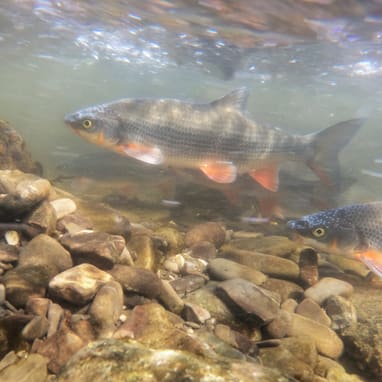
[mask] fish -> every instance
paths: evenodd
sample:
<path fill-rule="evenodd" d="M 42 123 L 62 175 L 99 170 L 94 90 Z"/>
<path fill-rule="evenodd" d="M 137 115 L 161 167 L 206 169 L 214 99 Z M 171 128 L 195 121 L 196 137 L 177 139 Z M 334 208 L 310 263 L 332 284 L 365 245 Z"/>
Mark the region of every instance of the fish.
<path fill-rule="evenodd" d="M 321 180 L 330 185 L 335 184 L 339 172 L 338 152 L 347 145 L 364 122 L 363 117 L 341 122 L 316 133 L 305 135 L 293 135 L 276 128 L 265 127 L 249 119 L 243 111 L 249 94 L 244 87 L 233 91 L 219 99 L 204 104 L 187 102 L 175 99 L 122 99 L 108 103 L 87 107 L 65 116 L 64 121 L 73 131 L 86 140 L 124 156 L 128 156 L 149 164 L 188 169 L 198 169 L 214 182 L 225 184 L 233 183 L 240 174 L 248 173 L 254 180 L 270 191 L 277 191 L 279 183 L 279 168 L 285 160 L 302 161 L 316 173 Z"/>
<path fill-rule="evenodd" d="M 382 201 L 376 201 L 367 203 L 346 205 L 339 208 L 330 209 L 303 216 L 298 219 L 288 221 L 286 226 L 301 237 L 306 244 L 318 250 L 331 254 L 344 256 L 357 259 L 364 263 L 368 268 L 380 277 L 382 277 Z"/>

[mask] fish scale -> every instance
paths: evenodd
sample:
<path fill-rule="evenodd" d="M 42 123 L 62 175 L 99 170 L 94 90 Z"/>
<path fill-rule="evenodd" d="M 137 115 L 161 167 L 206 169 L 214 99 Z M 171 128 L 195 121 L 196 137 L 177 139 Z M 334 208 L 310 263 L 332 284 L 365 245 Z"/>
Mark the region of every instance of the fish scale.
<path fill-rule="evenodd" d="M 198 168 L 210 179 L 219 183 L 231 183 L 235 181 L 238 174 L 249 173 L 253 179 L 269 190 L 276 191 L 278 187 L 278 174 L 280 165 L 287 160 L 303 161 L 323 180 L 335 183 L 338 174 L 338 165 L 337 154 L 350 140 L 363 123 L 363 119 L 355 119 L 339 123 L 317 133 L 304 136 L 289 134 L 280 130 L 262 126 L 246 117 L 242 111 L 247 97 L 246 89 L 238 89 L 219 99 L 206 104 L 193 103 L 170 99 L 124 99 L 82 109 L 65 117 L 65 122 L 79 135 L 91 142 L 150 164 L 171 166 L 181 168 Z"/>

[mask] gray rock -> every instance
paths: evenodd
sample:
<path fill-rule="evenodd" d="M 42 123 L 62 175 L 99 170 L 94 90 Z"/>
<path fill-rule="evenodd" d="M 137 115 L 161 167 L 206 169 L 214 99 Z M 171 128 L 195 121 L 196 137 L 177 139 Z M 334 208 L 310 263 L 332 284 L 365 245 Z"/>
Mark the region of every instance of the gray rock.
<path fill-rule="evenodd" d="M 209 242 L 213 244 L 218 249 L 225 241 L 226 236 L 226 232 L 222 225 L 218 223 L 214 222 L 206 222 L 208 223 L 203 223 L 195 226 L 190 230 L 186 234 L 185 239 L 185 243 L 187 247 L 191 247 L 196 244 L 202 242 Z"/>
<path fill-rule="evenodd" d="M 51 235 L 55 231 L 57 219 L 56 214 L 54 209 L 49 202 L 46 200 L 41 203 L 32 211 L 30 215 L 26 218 L 25 223 L 37 230 L 41 233 L 46 233 L 44 234 Z"/>
<path fill-rule="evenodd" d="M 291 313 L 284 310 L 280 310 L 278 315 L 271 323 L 267 325 L 267 332 L 274 338 L 282 338 L 286 336 L 292 337 L 293 336 L 308 336 L 316 345 L 318 352 L 321 354 L 334 359 L 339 357 L 343 351 L 343 344 L 341 340 L 333 330 L 328 327 L 308 318 L 295 313 Z"/>
<path fill-rule="evenodd" d="M 297 299 L 295 300 L 300 300 L 303 295 L 304 291 L 300 286 L 290 281 L 272 278 L 268 278 L 262 285 L 263 288 L 271 291 L 278 294 L 280 297 L 282 302 L 290 298 Z"/>
<path fill-rule="evenodd" d="M 63 235 L 60 239 L 61 244 L 71 252 L 75 264 L 88 263 L 96 266 L 101 269 L 111 269 L 114 264 L 118 263 L 121 254 L 125 247 L 125 240 L 122 236 L 116 235 L 111 235 L 104 232 L 79 232 L 79 233 Z"/>
<path fill-rule="evenodd" d="M 161 281 L 158 276 L 154 273 L 146 269 L 116 264 L 109 272 L 123 287 L 124 291 L 128 292 L 132 292 L 140 294 L 149 298 L 157 298 L 161 291 Z"/>
<path fill-rule="evenodd" d="M 198 382 L 210 380 L 222 382 L 234 381 L 251 382 L 256 378 L 256 382 L 287 382 L 288 378 L 282 376 L 275 370 L 271 370 L 255 363 L 238 360 L 230 360 L 226 358 L 216 359 L 207 359 L 198 357 L 186 352 L 175 350 L 154 350 L 143 346 L 137 343 L 126 343 L 115 340 L 105 340 L 92 343 L 75 355 L 58 375 L 57 382 L 86 382 L 90 381 L 99 382 L 107 380 L 111 382 L 134 381 L 161 382 L 159 381 L 174 382 L 181 381 Z"/>
<path fill-rule="evenodd" d="M 304 293 L 305 297 L 311 298 L 319 304 L 322 304 L 328 297 L 333 296 L 337 296 L 350 297 L 353 292 L 353 286 L 348 282 L 330 277 L 326 277 L 321 279 L 318 283 L 311 287 L 307 289 Z"/>
<path fill-rule="evenodd" d="M 72 267 L 73 263 L 69 252 L 64 249 L 56 240 L 45 234 L 40 234 L 32 239 L 26 246 L 21 249 L 19 257 L 19 266 L 26 268 L 29 267 L 41 267 L 46 273 L 49 279 L 61 272 Z"/>
<path fill-rule="evenodd" d="M 17 170 L 0 170 L 0 216 L 9 219 L 16 216 L 20 216 L 24 213 L 29 211 L 48 196 L 51 188 L 49 181 L 32 174 L 27 174 Z"/>
<path fill-rule="evenodd" d="M 121 285 L 113 280 L 101 286 L 90 305 L 89 312 L 92 323 L 94 324 L 100 338 L 110 338 L 116 329 L 116 324 L 121 314 L 123 307 L 123 291 Z"/>
<path fill-rule="evenodd" d="M 324 307 L 328 316 L 330 317 L 331 321 L 331 328 L 334 330 L 338 330 L 343 329 L 347 327 L 355 325 L 357 322 L 357 313 L 355 308 L 351 301 L 347 299 L 340 296 L 332 296 L 325 300 Z"/>
<path fill-rule="evenodd" d="M 176 292 L 176 293 L 182 297 L 183 297 L 196 290 L 202 287 L 206 284 L 206 278 L 201 276 L 193 275 L 186 275 L 184 277 L 170 281 L 170 283 L 173 288 Z"/>
<path fill-rule="evenodd" d="M 35 316 L 23 329 L 21 333 L 22 337 L 27 340 L 33 340 L 45 336 L 48 330 L 49 323 L 47 318 L 43 316 Z"/>
<path fill-rule="evenodd" d="M 65 300 L 76 305 L 83 305 L 90 301 L 95 295 L 100 287 L 111 280 L 112 276 L 90 264 L 81 264 L 56 275 L 49 283 L 49 291 L 52 295 Z"/>
<path fill-rule="evenodd" d="M 325 325 L 331 327 L 331 320 L 325 311 L 320 306 L 320 305 L 313 300 L 309 298 L 305 298 L 296 308 L 295 313 L 296 313 Z"/>
<path fill-rule="evenodd" d="M 236 249 L 229 245 L 224 245 L 221 250 L 221 256 L 247 266 L 253 268 L 270 276 L 291 279 L 298 279 L 299 275 L 299 268 L 297 264 L 290 260 L 270 255 L 249 251 Z"/>
<path fill-rule="evenodd" d="M 27 357 L 19 359 L 13 364 L 7 367 L 0 371 L 0 380 L 10 382 L 42 382 L 46 380 L 48 375 L 47 372 L 47 367 L 48 359 L 45 357 L 38 354 L 29 354 Z"/>
<path fill-rule="evenodd" d="M 77 207 L 75 202 L 71 199 L 67 198 L 59 198 L 61 199 L 56 199 L 50 202 L 50 203 L 54 210 L 56 215 L 57 219 L 60 219 L 67 215 L 68 215 L 76 211 Z"/>
<path fill-rule="evenodd" d="M 249 267 L 224 258 L 217 258 L 210 261 L 208 265 L 208 272 L 213 279 L 220 280 L 227 280 L 235 278 L 241 278 L 245 280 L 249 281 L 257 285 L 263 284 L 266 280 L 267 276 L 261 272 Z"/>
<path fill-rule="evenodd" d="M 280 303 L 279 296 L 252 283 L 242 279 L 232 279 L 220 283 L 217 287 L 216 293 L 239 316 L 252 321 L 259 325 L 263 325 L 274 319 L 277 315 L 280 308 Z"/>

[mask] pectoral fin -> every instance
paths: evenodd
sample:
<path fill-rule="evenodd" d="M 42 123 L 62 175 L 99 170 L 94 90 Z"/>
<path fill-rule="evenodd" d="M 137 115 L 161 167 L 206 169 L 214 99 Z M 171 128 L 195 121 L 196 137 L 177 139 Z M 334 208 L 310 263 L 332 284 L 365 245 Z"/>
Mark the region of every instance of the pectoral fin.
<path fill-rule="evenodd" d="M 269 190 L 274 192 L 278 190 L 279 180 L 279 166 L 277 165 L 273 165 L 266 168 L 252 170 L 249 173 L 251 177 L 265 188 Z"/>
<path fill-rule="evenodd" d="M 382 277 L 382 251 L 380 251 L 373 249 L 369 249 L 366 251 L 358 254 L 357 257 L 370 269 L 376 274 L 380 277 Z"/>
<path fill-rule="evenodd" d="M 116 151 L 121 154 L 129 156 L 146 163 L 157 165 L 162 164 L 164 159 L 162 153 L 160 149 L 156 146 L 152 146 L 139 143 L 130 143 L 118 146 Z"/>
<path fill-rule="evenodd" d="M 210 179 L 218 183 L 230 183 L 234 182 L 237 176 L 237 167 L 230 162 L 226 162 L 220 161 L 222 162 L 213 162 L 202 164 L 199 169 Z"/>

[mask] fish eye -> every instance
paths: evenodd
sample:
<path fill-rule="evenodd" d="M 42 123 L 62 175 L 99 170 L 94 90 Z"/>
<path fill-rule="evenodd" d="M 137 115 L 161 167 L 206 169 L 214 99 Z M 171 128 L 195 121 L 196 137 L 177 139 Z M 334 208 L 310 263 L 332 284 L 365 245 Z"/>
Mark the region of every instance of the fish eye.
<path fill-rule="evenodd" d="M 86 129 L 88 129 L 92 127 L 92 121 L 88 119 L 86 119 L 82 121 L 82 127 Z"/>
<path fill-rule="evenodd" d="M 316 237 L 319 238 L 324 236 L 326 232 L 325 228 L 321 227 L 318 227 L 312 230 L 312 234 Z"/>

